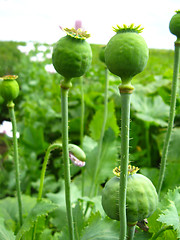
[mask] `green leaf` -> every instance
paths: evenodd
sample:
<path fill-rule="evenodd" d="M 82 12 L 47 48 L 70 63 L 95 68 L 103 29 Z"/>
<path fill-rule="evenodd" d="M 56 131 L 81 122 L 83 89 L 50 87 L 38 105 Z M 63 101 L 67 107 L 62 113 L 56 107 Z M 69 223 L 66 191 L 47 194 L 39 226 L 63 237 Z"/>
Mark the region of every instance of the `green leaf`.
<path fill-rule="evenodd" d="M 179 145 L 180 133 L 180 127 L 175 127 L 177 128 L 173 128 L 172 134 L 171 136 L 170 147 L 169 147 L 170 149 L 168 153 L 168 157 L 167 155 L 168 160 L 172 161 L 171 162 L 175 161 L 179 161 L 180 159 L 180 149 Z M 163 146 L 164 142 L 165 136 L 166 133 L 164 131 L 163 133 L 159 134 L 156 138 L 158 145 L 160 153 L 162 153 Z"/>
<path fill-rule="evenodd" d="M 165 191 L 166 191 L 170 188 L 172 189 L 179 185 L 180 179 L 180 149 L 179 145 L 180 133 L 180 128 L 178 127 L 174 128 L 173 129 L 170 142 L 169 149 L 167 157 L 167 161 L 166 172 L 162 190 Z M 164 132 L 156 136 L 155 137 L 160 154 L 162 154 L 163 145 L 165 137 L 165 132 Z"/>
<path fill-rule="evenodd" d="M 30 212 L 26 219 L 25 219 L 23 224 L 20 229 L 16 237 L 16 240 L 20 240 L 25 233 L 29 231 L 33 227 L 35 222 L 37 222 L 38 218 L 42 216 L 45 216 L 50 212 L 57 208 L 57 205 L 47 200 L 44 199 L 37 203 L 36 204 Z"/>
<path fill-rule="evenodd" d="M 15 231 L 19 217 L 18 209 L 17 198 L 9 197 L 8 197 L 1 200 L 0 201 L 0 217 L 2 217 L 6 220 L 5 221 L 6 226 L 13 231 Z M 23 205 L 22 206 L 23 216 L 27 216 L 29 212 L 36 203 L 36 198 L 35 198 L 28 196 L 23 195 L 22 197 L 22 201 Z"/>
<path fill-rule="evenodd" d="M 100 214 L 98 213 L 94 214 L 96 215 L 93 214 L 89 220 L 88 226 L 82 231 L 82 235 L 80 239 L 81 240 L 111 240 L 118 240 L 119 238 L 119 222 L 115 221 L 112 220 L 106 217 L 107 218 L 101 218 Z"/>
<path fill-rule="evenodd" d="M 148 232 L 143 231 L 139 229 L 138 229 L 134 236 L 134 239 L 132 240 L 149 240 L 151 238 L 152 234 Z"/>
<path fill-rule="evenodd" d="M 114 133 L 111 129 L 108 129 L 105 133 L 102 150 L 100 161 L 98 168 L 98 170 L 95 182 L 96 185 L 105 182 L 106 179 L 111 177 L 112 175 L 113 177 L 113 170 L 117 165 L 117 154 L 119 150 L 118 149 L 117 144 Z M 87 194 L 92 185 L 93 177 L 95 173 L 94 168 L 96 164 L 97 160 L 98 149 L 98 145 L 90 152 L 85 155 L 87 156 L 86 163 L 86 167 L 85 172 L 86 170 L 85 186 L 86 186 L 85 190 Z"/>
<path fill-rule="evenodd" d="M 178 231 L 177 232 L 177 237 L 180 238 L 180 187 L 172 191 L 173 190 L 169 190 L 167 194 L 164 198 L 161 204 L 163 209 L 162 212 L 159 217 L 158 220 L 168 226 L 173 226 L 174 230 Z"/>
<path fill-rule="evenodd" d="M 142 120 L 142 121 L 149 122 L 150 124 L 159 126 L 163 127 L 167 126 L 167 122 L 169 113 L 169 106 L 165 104 L 160 96 L 150 97 L 145 96 L 141 94 L 133 94 L 131 100 L 132 108 L 135 112 L 136 117 Z"/>
<path fill-rule="evenodd" d="M 91 133 L 91 137 L 95 140 L 99 140 L 101 135 L 101 131 L 103 122 L 104 112 L 104 107 L 98 109 L 95 114 L 90 124 L 89 128 Z M 111 128 L 114 132 L 116 136 L 119 134 L 119 127 L 118 127 L 116 118 L 115 113 L 115 108 L 113 100 L 108 103 L 108 114 L 105 129 L 106 130 L 109 128 Z"/>
<path fill-rule="evenodd" d="M 73 207 L 73 215 L 74 229 L 75 235 L 78 240 L 79 238 L 84 225 L 84 217 L 83 213 L 82 208 L 79 202 L 78 201 L 76 205 L 74 209 Z"/>
<path fill-rule="evenodd" d="M 43 153 L 47 146 L 47 144 L 44 139 L 44 137 L 43 128 L 39 127 L 38 130 L 38 131 L 33 127 L 28 127 L 24 129 L 23 136 L 23 141 L 26 146 L 32 150 L 33 150 L 38 154 Z"/>
<path fill-rule="evenodd" d="M 177 232 L 178 239 L 180 236 L 180 218 L 178 214 L 178 211 L 176 207 L 174 202 L 172 201 L 170 201 L 170 203 L 167 207 L 167 209 L 162 212 L 164 213 L 160 215 L 158 219 L 158 221 L 159 221 L 166 224 L 167 225 L 173 226 L 173 227 Z"/>
<path fill-rule="evenodd" d="M 54 210 L 51 214 L 52 218 L 51 222 L 60 232 L 64 226 L 67 225 L 67 216 L 66 211 L 65 192 L 65 184 L 63 180 L 60 183 L 61 191 L 57 193 L 48 193 L 47 196 L 51 201 L 58 205 L 58 207 L 55 212 Z M 72 182 L 71 185 L 71 202 L 74 204 L 81 195 L 81 191 L 78 188 L 74 182 Z"/>
<path fill-rule="evenodd" d="M 9 230 L 7 230 L 4 224 L 4 219 L 2 218 L 0 218 L 0 239 L 3 240 L 15 240 L 15 236 L 13 232 Z"/>

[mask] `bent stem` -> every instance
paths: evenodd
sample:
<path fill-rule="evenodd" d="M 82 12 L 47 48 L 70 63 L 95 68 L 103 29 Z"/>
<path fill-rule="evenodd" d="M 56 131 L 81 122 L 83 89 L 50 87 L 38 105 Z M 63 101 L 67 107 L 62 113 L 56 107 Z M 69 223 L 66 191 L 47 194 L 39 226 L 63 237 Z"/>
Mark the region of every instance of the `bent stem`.
<path fill-rule="evenodd" d="M 131 92 L 133 91 L 124 91 L 124 89 L 121 89 L 121 85 L 119 88 L 120 89 L 121 99 L 121 155 L 120 170 L 121 168 L 120 175 L 119 196 L 119 208 L 120 228 L 120 240 L 126 240 L 127 228 L 126 205 L 126 199 L 127 181 L 128 173 L 129 153 L 129 135 L 130 115 L 130 102 Z"/>
<path fill-rule="evenodd" d="M 60 143 L 54 143 L 50 145 L 47 150 L 45 155 L 42 168 L 41 172 L 40 183 L 38 195 L 37 201 L 40 201 L 42 198 L 43 187 L 45 175 L 48 161 L 49 160 L 51 151 L 52 151 L 59 148 L 60 149 L 62 149 L 62 144 Z"/>
<path fill-rule="evenodd" d="M 170 109 L 169 120 L 166 134 L 163 148 L 161 161 L 159 178 L 157 190 L 158 192 L 159 197 L 160 195 L 160 194 L 164 178 L 168 152 L 169 144 L 173 127 L 174 121 L 175 112 L 176 104 L 176 97 L 177 89 L 178 81 L 177 83 L 178 78 L 179 66 L 180 48 L 180 39 L 177 39 L 175 43 L 174 62 L 173 79 L 172 83 L 171 96 Z"/>
<path fill-rule="evenodd" d="M 102 148 L 104 135 L 106 123 L 107 122 L 108 108 L 108 87 L 109 83 L 108 78 L 108 70 L 109 69 L 105 68 L 105 84 L 104 101 L 104 107 L 103 122 L 102 126 L 101 133 L 98 146 L 98 150 L 96 163 L 94 171 L 93 179 L 90 191 L 90 197 L 92 197 L 94 190 L 94 189 L 96 186 L 98 171 L 101 158 Z"/>
<path fill-rule="evenodd" d="M 62 144 L 60 143 L 55 143 L 51 145 L 50 145 L 47 150 L 44 158 L 42 169 L 41 171 L 40 184 L 38 193 L 37 202 L 41 201 L 42 197 L 43 188 L 45 175 L 48 162 L 48 159 L 49 161 L 51 151 L 52 151 L 58 148 L 61 149 L 62 149 Z M 35 240 L 36 239 L 36 235 L 37 221 L 34 225 L 32 235 L 32 240 Z"/>
<path fill-rule="evenodd" d="M 74 240 L 74 234 L 73 219 L 71 203 L 70 183 L 71 182 L 70 173 L 69 159 L 68 140 L 68 92 L 69 88 L 66 88 L 62 82 L 61 87 L 61 99 L 62 119 L 62 148 L 63 152 L 64 168 L 65 188 L 65 193 L 66 205 L 67 215 L 69 230 L 69 238 L 70 240 Z"/>
<path fill-rule="evenodd" d="M 14 103 L 11 103 L 6 106 L 8 106 L 11 119 L 12 123 L 13 138 L 14 152 L 15 169 L 16 177 L 16 186 L 17 194 L 18 204 L 19 218 L 20 226 L 21 226 L 23 222 L 22 213 L 22 203 L 21 196 L 20 179 L 19 163 L 18 152 L 18 143 L 16 135 L 17 132 L 16 121 L 14 109 Z"/>

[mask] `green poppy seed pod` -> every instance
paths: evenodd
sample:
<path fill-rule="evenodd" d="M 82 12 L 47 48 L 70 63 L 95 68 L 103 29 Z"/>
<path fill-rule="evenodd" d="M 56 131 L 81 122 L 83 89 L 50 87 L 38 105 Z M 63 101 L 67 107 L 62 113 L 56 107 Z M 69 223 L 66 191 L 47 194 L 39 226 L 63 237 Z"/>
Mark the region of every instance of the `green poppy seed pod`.
<path fill-rule="evenodd" d="M 101 60 L 104 64 L 105 62 L 105 47 L 107 46 L 103 46 L 100 50 L 99 55 L 100 62 Z"/>
<path fill-rule="evenodd" d="M 175 16 L 174 14 L 170 21 L 169 26 L 170 32 L 175 35 L 178 37 L 176 38 L 180 38 L 180 10 L 176 11 L 176 12 Z"/>
<path fill-rule="evenodd" d="M 147 63 L 149 55 L 149 51 L 146 43 L 142 36 L 138 34 L 143 30 L 139 28 L 140 26 L 136 27 L 135 28 L 133 24 L 128 27 L 125 24 L 122 28 L 117 25 L 118 28 L 114 28 L 116 35 L 113 36 L 108 43 L 105 50 L 105 62 L 109 70 L 114 74 L 120 77 L 123 85 L 129 84 L 132 78 L 137 74 L 143 71 Z"/>
<path fill-rule="evenodd" d="M 1 90 L 0 88 L 1 95 L 6 102 L 10 102 L 14 100 L 14 99 L 18 97 L 19 93 L 19 86 L 16 80 L 19 77 L 15 75 L 8 75 L 1 78 L 3 79 L 3 80 L 1 84 Z"/>
<path fill-rule="evenodd" d="M 90 36 L 89 35 L 79 29 L 78 30 L 72 29 L 66 29 L 68 28 L 64 29 L 67 34 L 66 36 L 61 38 L 55 45 L 53 49 L 52 60 L 53 65 L 56 71 L 63 76 L 64 76 L 64 78 L 68 80 L 75 77 L 79 77 L 85 74 L 85 72 L 89 69 L 92 59 L 92 51 L 90 46 L 88 42 L 87 43 L 85 39 Z"/>
<path fill-rule="evenodd" d="M 158 201 L 158 196 L 155 188 L 151 181 L 146 177 L 141 174 L 136 174 L 136 168 L 133 167 L 128 170 L 127 187 L 126 203 L 127 207 L 126 209 L 127 219 L 128 224 L 135 224 L 139 221 L 141 221 L 151 216 L 157 207 Z M 102 192 L 102 206 L 106 214 L 112 219 L 119 220 L 119 187 L 120 177 L 115 176 L 108 181 L 105 186 Z M 116 176 L 117 175 L 116 169 L 114 172 Z"/>

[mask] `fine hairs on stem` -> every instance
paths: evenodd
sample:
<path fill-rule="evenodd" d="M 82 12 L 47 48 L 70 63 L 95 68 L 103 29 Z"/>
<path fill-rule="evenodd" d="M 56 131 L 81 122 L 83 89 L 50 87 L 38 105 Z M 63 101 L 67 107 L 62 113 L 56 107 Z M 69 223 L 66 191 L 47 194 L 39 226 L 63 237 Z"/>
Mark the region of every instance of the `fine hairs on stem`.
<path fill-rule="evenodd" d="M 175 43 L 174 62 L 173 80 L 172 83 L 171 94 L 170 111 L 168 125 L 166 134 L 163 148 L 161 161 L 159 178 L 158 183 L 157 192 L 158 190 L 158 194 L 160 197 L 160 194 L 164 178 L 168 152 L 169 144 L 173 127 L 174 121 L 175 112 L 176 104 L 176 97 L 178 82 L 179 63 L 180 53 L 180 39 L 178 42 L 178 39 Z"/>
<path fill-rule="evenodd" d="M 16 133 L 17 132 L 16 121 L 14 109 L 14 103 L 6 105 L 8 106 L 11 119 L 12 123 L 13 136 L 14 154 L 15 167 L 16 179 L 16 186 L 17 194 L 18 204 L 19 218 L 20 226 L 21 226 L 23 222 L 22 213 L 22 204 L 21 195 L 20 180 L 19 165 L 18 148 L 18 143 Z"/>
<path fill-rule="evenodd" d="M 61 100 L 62 120 L 62 148 L 63 152 L 64 168 L 65 188 L 65 194 L 66 206 L 68 223 L 69 231 L 69 239 L 71 240 L 75 240 L 74 236 L 73 217 L 71 203 L 71 197 L 70 184 L 71 180 L 70 173 L 69 159 L 68 142 L 68 92 L 69 88 L 65 88 L 67 87 L 63 85 L 63 83 L 62 81 L 61 88 Z"/>
<path fill-rule="evenodd" d="M 121 171 L 120 175 L 119 196 L 119 213 L 121 221 L 120 222 L 120 240 L 124 240 L 126 239 L 127 227 L 126 206 L 126 201 L 127 181 L 128 172 L 129 154 L 129 135 L 130 115 L 130 102 L 131 92 L 124 92 L 121 90 L 121 86 L 120 85 L 121 103 L 121 160 L 120 165 Z M 132 236 L 132 231 L 130 231 L 130 232 Z"/>

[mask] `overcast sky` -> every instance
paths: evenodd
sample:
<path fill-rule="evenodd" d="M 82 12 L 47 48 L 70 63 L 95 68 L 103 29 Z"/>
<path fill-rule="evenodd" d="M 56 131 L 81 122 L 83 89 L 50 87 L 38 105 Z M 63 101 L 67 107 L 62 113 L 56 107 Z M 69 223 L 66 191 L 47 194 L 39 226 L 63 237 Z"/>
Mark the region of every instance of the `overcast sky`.
<path fill-rule="evenodd" d="M 134 23 L 136 25 L 141 25 L 144 29 L 142 35 L 145 39 L 149 48 L 173 49 L 176 37 L 169 32 L 169 22 L 171 18 L 180 7 L 180 0 L 123 0 L 62 0 L 0 0 L 0 40 L 29 41 L 36 41 L 46 43 L 55 43 L 63 34 L 58 25 L 69 28 L 73 27 L 76 20 L 81 20 L 84 27 L 91 36 L 88 41 L 91 43 L 106 44 L 113 35 L 115 34 L 112 29 L 112 26 Z"/>

